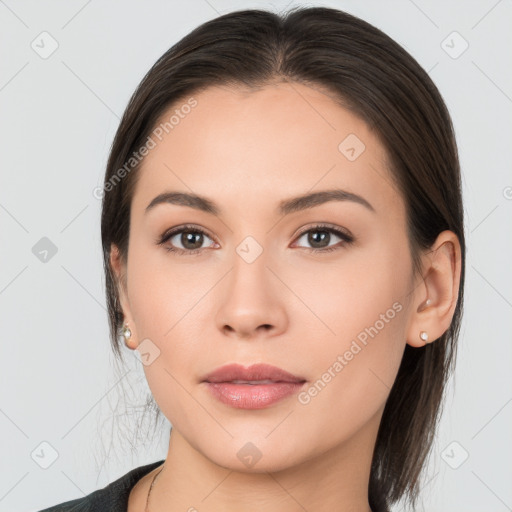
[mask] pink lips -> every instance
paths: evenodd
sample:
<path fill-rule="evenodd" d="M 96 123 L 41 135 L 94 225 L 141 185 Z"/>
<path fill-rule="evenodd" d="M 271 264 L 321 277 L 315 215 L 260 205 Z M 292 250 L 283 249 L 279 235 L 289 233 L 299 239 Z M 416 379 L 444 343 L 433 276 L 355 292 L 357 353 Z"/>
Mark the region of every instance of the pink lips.
<path fill-rule="evenodd" d="M 214 397 L 226 404 L 236 408 L 251 409 L 260 409 L 268 406 L 300 390 L 306 381 L 303 377 L 293 375 L 285 370 L 266 364 L 256 364 L 246 368 L 237 364 L 231 364 L 219 368 L 206 376 L 203 380 Z"/>

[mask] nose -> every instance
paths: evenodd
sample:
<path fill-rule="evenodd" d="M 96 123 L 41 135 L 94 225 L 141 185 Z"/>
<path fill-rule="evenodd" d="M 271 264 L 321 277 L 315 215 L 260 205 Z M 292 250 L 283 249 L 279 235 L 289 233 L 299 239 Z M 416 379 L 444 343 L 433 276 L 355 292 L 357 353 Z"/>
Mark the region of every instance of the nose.
<path fill-rule="evenodd" d="M 252 339 L 277 336 L 286 330 L 288 326 L 288 316 L 285 305 L 287 297 L 290 293 L 277 276 L 274 266 L 264 250 L 254 261 L 250 262 L 237 254 L 233 259 L 233 265 L 221 286 L 218 295 L 219 305 L 216 314 L 217 327 L 221 330 L 223 335 L 238 339 Z"/>

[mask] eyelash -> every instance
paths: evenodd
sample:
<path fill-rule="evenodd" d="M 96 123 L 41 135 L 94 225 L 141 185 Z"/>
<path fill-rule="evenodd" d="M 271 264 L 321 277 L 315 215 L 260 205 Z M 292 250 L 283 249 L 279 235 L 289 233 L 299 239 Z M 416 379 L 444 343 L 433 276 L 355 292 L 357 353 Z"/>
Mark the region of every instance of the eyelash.
<path fill-rule="evenodd" d="M 194 256 L 202 252 L 206 248 L 202 248 L 191 250 L 186 250 L 163 245 L 175 235 L 186 231 L 194 233 L 199 233 L 211 238 L 204 230 L 193 225 L 183 225 L 164 233 L 159 240 L 156 240 L 157 245 L 162 245 L 165 250 L 172 253 Z M 311 231 L 325 231 L 334 234 L 343 240 L 343 244 L 331 247 L 321 249 L 302 247 L 301 248 L 313 253 L 325 253 L 340 249 L 344 246 L 354 243 L 354 238 L 347 233 L 327 224 L 317 224 L 303 231 L 297 235 L 296 239 L 300 238 L 305 234 Z"/>

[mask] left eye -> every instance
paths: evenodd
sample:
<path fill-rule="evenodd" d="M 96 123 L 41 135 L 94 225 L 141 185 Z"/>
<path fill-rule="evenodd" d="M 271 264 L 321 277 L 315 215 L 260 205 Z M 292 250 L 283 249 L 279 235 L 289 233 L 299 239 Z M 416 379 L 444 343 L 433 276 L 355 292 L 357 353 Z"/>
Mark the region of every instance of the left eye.
<path fill-rule="evenodd" d="M 351 244 L 354 240 L 352 236 L 345 232 L 339 229 L 327 226 L 319 225 L 302 232 L 302 234 L 296 239 L 299 240 L 305 236 L 307 236 L 307 243 L 312 244 L 313 248 L 305 247 L 308 251 L 315 252 L 327 252 L 340 249 L 343 245 Z M 333 246 L 324 245 L 326 240 L 330 241 L 332 235 L 341 239 L 344 243 Z M 320 247 L 315 247 L 315 244 L 320 244 Z"/>

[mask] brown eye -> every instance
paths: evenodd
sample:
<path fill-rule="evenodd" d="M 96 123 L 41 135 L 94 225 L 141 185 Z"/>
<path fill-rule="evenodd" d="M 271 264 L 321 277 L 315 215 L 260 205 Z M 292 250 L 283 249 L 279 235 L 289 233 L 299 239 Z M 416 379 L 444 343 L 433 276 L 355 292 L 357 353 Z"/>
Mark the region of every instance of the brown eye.
<path fill-rule="evenodd" d="M 194 250 L 202 247 L 203 242 L 204 234 L 197 231 L 182 231 L 175 235 L 170 239 L 178 237 L 178 241 L 182 244 L 183 248 L 189 250 Z"/>
<path fill-rule="evenodd" d="M 318 225 L 303 232 L 299 235 L 298 240 L 306 236 L 306 243 L 310 244 L 313 247 L 305 247 L 305 249 L 314 252 L 327 252 L 339 249 L 348 244 L 352 243 L 354 239 L 352 236 L 336 228 L 322 225 Z M 332 235 L 342 240 L 344 242 L 338 245 L 330 246 L 329 244 L 332 240 Z"/>
<path fill-rule="evenodd" d="M 164 246 L 165 249 L 170 252 L 176 252 L 182 254 L 196 254 L 202 251 L 205 238 L 211 239 L 203 230 L 192 226 L 182 226 L 169 232 L 166 232 L 157 243 Z"/>

